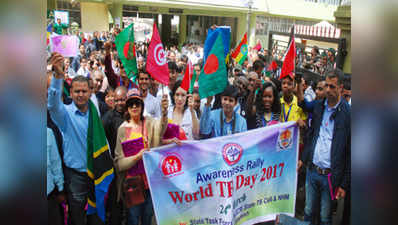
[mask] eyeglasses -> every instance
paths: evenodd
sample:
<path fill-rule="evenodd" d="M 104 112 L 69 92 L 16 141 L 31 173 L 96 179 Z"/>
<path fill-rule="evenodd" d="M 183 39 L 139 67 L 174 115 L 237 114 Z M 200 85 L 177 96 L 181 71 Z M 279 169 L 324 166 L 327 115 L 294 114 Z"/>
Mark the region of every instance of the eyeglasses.
<path fill-rule="evenodd" d="M 331 85 L 325 84 L 325 88 L 329 87 L 330 89 L 334 89 L 337 87 L 335 85 Z"/>
<path fill-rule="evenodd" d="M 139 80 L 149 80 L 149 78 L 139 78 Z"/>
<path fill-rule="evenodd" d="M 320 91 L 324 90 L 323 89 L 322 87 L 317 87 L 316 89 Z"/>

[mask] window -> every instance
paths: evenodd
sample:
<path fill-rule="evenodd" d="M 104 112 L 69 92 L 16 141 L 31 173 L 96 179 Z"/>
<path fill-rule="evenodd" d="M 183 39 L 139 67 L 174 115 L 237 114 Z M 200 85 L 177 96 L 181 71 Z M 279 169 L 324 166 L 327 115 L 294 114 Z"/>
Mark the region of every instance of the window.
<path fill-rule="evenodd" d="M 74 21 L 75 22 L 79 25 L 79 28 L 81 28 L 81 11 L 80 2 L 74 1 L 76 2 L 72 3 L 69 1 L 58 0 L 57 3 L 57 10 L 69 11 L 69 20 L 71 25 Z"/>

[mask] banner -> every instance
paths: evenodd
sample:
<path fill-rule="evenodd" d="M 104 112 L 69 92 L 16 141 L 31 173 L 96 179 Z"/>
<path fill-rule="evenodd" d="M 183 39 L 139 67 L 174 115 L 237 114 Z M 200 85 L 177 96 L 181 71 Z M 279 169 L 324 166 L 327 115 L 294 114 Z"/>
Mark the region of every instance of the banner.
<path fill-rule="evenodd" d="M 51 36 L 51 43 L 52 47 L 51 52 L 56 52 L 60 54 L 65 57 L 75 57 L 78 55 L 79 51 L 79 39 L 77 36 L 73 35 L 70 36 L 66 35 L 59 35 L 55 36 Z"/>
<path fill-rule="evenodd" d="M 295 122 L 288 122 L 227 136 L 198 141 L 186 141 L 180 146 L 175 145 L 160 147 L 144 153 L 143 158 L 145 170 L 148 178 L 156 219 L 158 225 L 189 225 L 198 224 L 247 225 L 274 220 L 276 215 L 283 213 L 294 217 L 295 207 L 297 177 L 298 143 L 299 131 Z"/>

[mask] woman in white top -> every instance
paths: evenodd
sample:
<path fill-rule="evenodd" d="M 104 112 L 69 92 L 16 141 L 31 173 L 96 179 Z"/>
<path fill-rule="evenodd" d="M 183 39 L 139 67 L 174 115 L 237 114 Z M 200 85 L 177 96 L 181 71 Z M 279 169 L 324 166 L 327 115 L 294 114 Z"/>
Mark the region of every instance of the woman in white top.
<path fill-rule="evenodd" d="M 193 98 L 191 94 L 188 95 L 186 91 L 180 87 L 181 83 L 181 80 L 176 82 L 171 92 L 172 107 L 170 107 L 168 112 L 168 116 L 172 121 L 172 123 L 180 126 L 183 130 L 188 140 L 198 139 L 199 135 L 199 122 L 197 118 L 196 113 L 193 107 L 194 103 Z"/>

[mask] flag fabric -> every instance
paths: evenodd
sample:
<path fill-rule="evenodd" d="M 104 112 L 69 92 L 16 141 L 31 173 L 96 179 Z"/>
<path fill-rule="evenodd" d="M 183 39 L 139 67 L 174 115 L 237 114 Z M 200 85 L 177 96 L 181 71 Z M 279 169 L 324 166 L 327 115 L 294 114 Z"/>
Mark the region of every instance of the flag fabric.
<path fill-rule="evenodd" d="M 204 58 L 203 62 L 206 63 L 207 58 L 219 34 L 221 34 L 222 39 L 224 59 L 229 57 L 226 56 L 229 54 L 230 41 L 231 33 L 231 28 L 228 26 L 220 26 L 213 30 L 214 29 L 209 28 L 208 31 L 207 37 L 205 41 L 204 48 Z"/>
<path fill-rule="evenodd" d="M 105 222 L 105 197 L 108 191 L 110 185 L 114 177 L 113 161 L 112 161 L 104 129 L 97 110 L 93 102 L 90 99 L 89 104 L 89 122 L 87 138 L 87 172 L 90 179 L 88 198 L 88 204 L 87 215 L 96 214 Z"/>
<path fill-rule="evenodd" d="M 52 23 L 48 24 L 46 31 L 47 30 L 46 40 L 46 44 L 49 45 L 50 41 L 50 37 L 52 32 L 52 26 L 53 26 Z"/>
<path fill-rule="evenodd" d="M 275 71 L 278 67 L 278 66 L 275 60 L 274 60 L 268 65 L 270 66 L 266 69 L 269 71 Z"/>
<path fill-rule="evenodd" d="M 231 56 L 235 61 L 237 63 L 241 65 L 242 65 L 245 60 L 246 59 L 248 54 L 247 37 L 247 32 L 246 32 L 243 37 L 240 43 L 237 47 L 232 53 Z"/>
<path fill-rule="evenodd" d="M 192 63 L 190 60 L 188 60 L 187 67 L 180 87 L 185 90 L 189 93 L 192 93 L 194 88 L 194 86 L 197 76 L 196 72 L 193 68 Z"/>
<path fill-rule="evenodd" d="M 228 83 L 224 52 L 223 51 L 223 45 L 222 36 L 223 35 L 219 34 L 212 48 L 199 76 L 199 92 L 200 98 L 204 98 L 218 94 L 223 92 Z"/>
<path fill-rule="evenodd" d="M 56 52 L 60 54 L 64 57 L 75 57 L 78 55 L 79 51 L 79 39 L 77 36 L 73 35 L 58 35 L 56 36 L 52 36 L 51 39 L 51 52 Z"/>
<path fill-rule="evenodd" d="M 197 74 L 195 70 L 194 69 L 193 75 L 190 81 L 189 91 L 188 92 L 189 94 L 193 93 L 195 83 L 197 78 Z"/>
<path fill-rule="evenodd" d="M 138 72 L 136 58 L 136 52 L 134 42 L 134 25 L 133 23 L 130 25 L 121 32 L 115 38 L 115 43 L 119 58 L 123 64 L 124 68 L 129 79 L 136 76 Z"/>
<path fill-rule="evenodd" d="M 194 70 L 193 67 L 191 60 L 188 60 L 183 79 L 181 83 L 181 88 L 188 92 L 192 78 Z"/>
<path fill-rule="evenodd" d="M 146 69 L 147 71 L 151 76 L 153 78 L 159 82 L 167 86 L 169 82 L 169 71 L 166 57 L 166 53 L 164 50 L 156 25 L 154 22 L 153 27 L 153 31 L 151 40 L 150 44 L 148 48 L 148 53 L 146 65 Z"/>
<path fill-rule="evenodd" d="M 280 77 L 279 79 L 283 79 L 284 77 L 289 76 L 293 79 L 294 79 L 294 75 L 293 74 L 295 67 L 295 63 L 296 51 L 294 35 L 294 27 L 293 25 L 292 30 L 289 45 L 283 61 Z"/>

